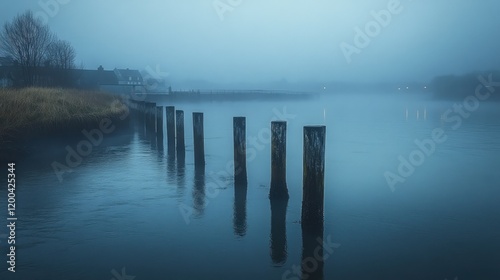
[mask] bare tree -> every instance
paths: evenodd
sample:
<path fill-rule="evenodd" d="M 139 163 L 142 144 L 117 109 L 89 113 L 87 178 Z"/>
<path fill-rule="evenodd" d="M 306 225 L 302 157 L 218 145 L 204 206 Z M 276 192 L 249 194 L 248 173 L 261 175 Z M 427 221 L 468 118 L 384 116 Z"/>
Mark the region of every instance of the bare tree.
<path fill-rule="evenodd" d="M 75 68 L 75 63 L 76 53 L 74 49 L 70 43 L 66 41 L 60 40 L 56 40 L 50 44 L 47 51 L 46 56 L 46 64 L 51 67 L 54 67 L 58 69 L 67 70 Z"/>
<path fill-rule="evenodd" d="M 4 53 L 13 57 L 21 67 L 23 72 L 24 84 L 30 86 L 39 84 L 39 68 L 44 64 L 49 45 L 54 41 L 54 36 L 50 31 L 49 27 L 40 20 L 35 18 L 32 11 L 26 11 L 25 13 L 17 15 L 12 22 L 8 22 L 4 24 L 3 28 L 0 32 L 0 48 Z"/>
<path fill-rule="evenodd" d="M 69 42 L 61 40 L 54 40 L 48 47 L 46 54 L 44 73 L 45 71 L 44 82 L 49 86 L 55 86 L 70 87 L 74 86 L 76 80 L 74 68 L 76 68 L 75 64 L 76 52 Z"/>

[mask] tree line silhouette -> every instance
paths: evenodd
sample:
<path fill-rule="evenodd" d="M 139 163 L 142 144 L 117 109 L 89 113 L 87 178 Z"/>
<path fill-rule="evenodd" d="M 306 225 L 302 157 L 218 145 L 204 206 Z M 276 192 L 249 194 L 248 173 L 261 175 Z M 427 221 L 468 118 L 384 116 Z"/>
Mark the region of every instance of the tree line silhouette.
<path fill-rule="evenodd" d="M 13 86 L 18 87 L 41 86 L 53 86 L 70 87 L 74 84 L 76 79 L 74 70 L 76 54 L 75 50 L 69 42 L 60 39 L 50 30 L 49 26 L 34 16 L 33 12 L 29 10 L 18 15 L 10 22 L 6 22 L 0 32 L 0 52 L 11 60 L 12 64 L 7 66 L 8 77 L 11 81 Z"/>

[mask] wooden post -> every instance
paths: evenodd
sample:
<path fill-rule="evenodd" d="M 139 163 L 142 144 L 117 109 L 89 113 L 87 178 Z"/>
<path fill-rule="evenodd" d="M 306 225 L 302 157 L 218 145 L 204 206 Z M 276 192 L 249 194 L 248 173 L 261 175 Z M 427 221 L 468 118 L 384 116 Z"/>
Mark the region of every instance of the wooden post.
<path fill-rule="evenodd" d="M 177 144 L 176 142 L 177 153 L 177 157 L 179 158 L 184 157 L 185 153 L 185 145 L 184 118 L 184 111 L 180 110 L 176 110 L 176 138 Z"/>
<path fill-rule="evenodd" d="M 156 116 L 155 118 L 156 110 L 156 103 L 151 102 L 147 102 L 146 104 L 147 108 L 146 109 L 147 111 L 146 116 L 146 120 L 148 133 L 152 133 L 151 134 L 156 132 Z"/>
<path fill-rule="evenodd" d="M 145 122 L 146 117 L 145 112 L 145 102 L 140 100 L 138 109 L 139 108 L 137 116 L 139 125 L 140 125 L 140 130 L 141 128 L 144 133 L 146 131 Z"/>
<path fill-rule="evenodd" d="M 234 151 L 234 176 L 235 186 L 245 184 L 246 186 L 247 180 L 246 155 L 246 121 L 245 117 L 233 117 L 233 129 Z"/>
<path fill-rule="evenodd" d="M 303 190 L 302 213 L 302 227 L 313 226 L 320 224 L 323 225 L 324 213 L 324 173 L 325 151 L 325 146 L 326 126 L 306 126 L 304 129 L 303 166 Z"/>
<path fill-rule="evenodd" d="M 137 114 L 139 107 L 139 102 L 135 100 L 131 99 L 128 99 L 128 107 L 130 115 L 135 116 L 133 117 L 137 116 Z"/>
<path fill-rule="evenodd" d="M 141 112 L 144 113 L 146 108 L 146 103 L 147 102 L 143 101 L 138 102 L 140 103 L 139 107 Z"/>
<path fill-rule="evenodd" d="M 149 128 L 150 122 L 149 102 L 145 102 L 144 105 L 144 123 L 146 131 L 146 133 L 149 133 L 150 131 L 150 126 Z"/>
<path fill-rule="evenodd" d="M 198 167 L 205 167 L 204 143 L 204 136 L 203 117 L 203 113 L 195 112 L 193 114 L 193 127 L 194 149 L 194 154 L 195 168 Z"/>
<path fill-rule="evenodd" d="M 156 103 L 152 102 L 150 106 L 151 118 L 152 133 L 156 133 L 157 126 L 156 123 Z"/>
<path fill-rule="evenodd" d="M 156 122 L 157 130 L 156 128 L 157 134 L 157 140 L 158 146 L 159 148 L 163 148 L 163 106 L 158 106 L 160 107 L 156 107 L 157 112 L 156 113 Z"/>
<path fill-rule="evenodd" d="M 167 106 L 166 109 L 166 113 L 167 133 L 167 140 L 168 154 L 171 155 L 175 155 L 175 107 L 173 106 Z"/>
<path fill-rule="evenodd" d="M 287 123 L 284 121 L 273 121 L 271 124 L 272 137 L 271 144 L 271 180 L 270 193 L 269 195 L 270 199 L 286 199 L 289 197 L 286 180 L 286 131 Z"/>

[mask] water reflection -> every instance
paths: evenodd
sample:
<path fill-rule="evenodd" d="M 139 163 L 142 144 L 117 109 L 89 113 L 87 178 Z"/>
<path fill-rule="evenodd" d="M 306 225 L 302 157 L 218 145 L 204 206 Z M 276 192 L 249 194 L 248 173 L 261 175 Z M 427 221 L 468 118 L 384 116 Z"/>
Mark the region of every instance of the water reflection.
<path fill-rule="evenodd" d="M 83 139 L 81 135 L 73 142 L 52 143 L 57 151 L 40 146 L 40 155 L 33 155 L 17 163 L 16 175 L 19 179 L 19 209 L 25 224 L 19 228 L 18 238 L 26 241 L 18 265 L 20 279 L 44 279 L 43 271 L 52 271 L 52 279 L 111 279 L 110 270 L 127 266 L 127 273 L 141 279 L 153 279 L 159 275 L 179 275 L 178 279 L 202 279 L 214 274 L 214 279 L 224 279 L 237 273 L 240 279 L 300 279 L 302 273 L 310 279 L 328 279 L 337 273 L 343 279 L 370 279 L 375 272 L 385 279 L 404 279 L 406 267 L 420 272 L 420 279 L 433 279 L 425 272 L 433 269 L 450 278 L 448 267 L 473 265 L 473 271 L 483 271 L 483 279 L 498 279 L 494 264 L 500 255 L 493 244 L 500 244 L 500 240 L 490 232 L 500 232 L 498 218 L 499 176 L 494 167 L 498 166 L 500 130 L 500 118 L 497 107 L 489 108 L 483 105 L 455 131 L 450 130 L 453 123 L 443 122 L 449 140 L 436 148 L 437 152 L 418 176 L 407 181 L 409 185 L 395 193 L 402 198 L 396 200 L 384 180 L 369 180 L 374 176 L 358 176 L 361 167 L 381 178 L 377 165 L 386 151 L 394 151 L 407 157 L 414 147 L 413 139 L 425 140 L 434 128 L 440 127 L 440 115 L 449 108 L 448 103 L 429 105 L 427 124 L 422 121 L 426 111 L 424 106 L 419 106 L 421 121 L 415 126 L 416 104 L 408 106 L 410 120 L 405 124 L 405 103 L 398 107 L 389 100 L 379 104 L 391 114 L 370 116 L 361 111 L 359 117 L 363 123 L 352 117 L 358 106 L 349 102 L 350 95 L 339 97 L 332 96 L 331 119 L 326 123 L 332 127 L 335 119 L 346 120 L 338 123 L 338 144 L 327 151 L 327 158 L 335 154 L 339 161 L 331 166 L 338 176 L 324 178 L 341 184 L 352 182 L 353 188 L 330 187 L 331 193 L 339 195 L 345 203 L 329 203 L 325 205 L 325 213 L 345 213 L 349 218 L 337 216 L 336 225 L 325 224 L 324 241 L 329 240 L 328 234 L 338 226 L 338 241 L 361 246 L 342 249 L 344 257 L 334 258 L 326 246 L 320 251 L 325 259 L 323 267 L 318 266 L 314 250 L 320 246 L 315 237 L 297 227 L 281 223 L 284 215 L 266 199 L 266 189 L 252 189 L 254 185 L 248 185 L 245 209 L 242 196 L 222 190 L 219 196 L 210 201 L 212 179 L 205 178 L 205 192 L 203 221 L 187 223 L 177 207 L 182 205 L 197 220 L 192 191 L 196 189 L 192 150 L 187 151 L 185 162 L 163 158 L 158 165 L 157 152 L 152 152 L 143 132 L 144 125 L 138 126 L 138 133 L 124 136 L 106 135 L 102 143 L 71 173 L 65 173 L 60 183 L 51 166 L 52 161 L 66 162 L 66 144 L 76 149 L 76 144 Z M 269 173 L 261 168 L 270 164 L 267 157 L 259 156 L 248 165 L 256 182 L 267 182 Z M 210 169 L 222 169 L 223 159 L 232 157 L 233 149 L 218 149 L 215 156 L 207 157 L 207 177 Z M 443 245 L 437 255 L 443 261 L 440 269 L 427 263 L 429 248 L 445 239 L 452 240 L 451 245 Z M 228 112 L 224 119 L 231 120 L 233 104 L 207 103 L 206 113 Z M 213 135 L 226 138 L 210 143 L 230 143 L 232 139 L 230 124 L 225 129 L 213 121 Z M 446 258 L 457 242 L 468 245 L 460 251 L 482 253 L 476 262 L 465 254 L 455 254 L 459 258 Z M 287 215 L 300 212 L 300 189 L 291 191 Z M 254 129 L 265 127 L 269 120 L 267 114 L 249 114 L 256 109 L 252 103 L 247 113 L 255 122 Z M 435 198 L 419 210 L 417 197 L 448 198 L 450 193 L 459 194 L 458 198 L 442 203 Z M 292 170 L 302 170 L 302 152 L 292 150 L 289 161 Z M 290 104 L 287 113 L 313 111 L 319 104 Z M 379 141 L 359 141 L 367 131 L 379 140 L 391 139 L 390 145 L 380 145 Z M 48 247 L 61 256 L 56 264 L 44 257 Z M 151 258 L 142 261 L 136 255 L 124 252 L 144 251 L 146 247 Z M 289 172 L 289 182 L 300 182 L 303 172 Z M 406 250 L 414 252 L 392 266 L 391 261 Z M 369 191 L 372 187 L 381 191 L 360 200 L 359 193 Z M 301 147 L 302 138 L 291 136 L 290 147 Z M 311 121 L 307 114 L 298 114 L 294 121 L 304 123 Z M 84 264 L 93 262 L 102 264 L 102 270 L 91 270 Z M 247 230 L 243 238 L 237 238 L 232 227 Z M 227 176 L 215 179 L 221 189 L 226 187 Z M 183 203 L 177 203 L 176 188 L 184 192 Z M 270 113 L 277 104 L 258 104 Z M 286 264 L 280 268 L 272 268 L 273 262 L 280 263 L 286 255 Z M 105 247 L 98 256 L 90 249 L 96 247 Z M 174 184 L 157 184 L 168 180 L 168 169 Z M 0 198 L 7 198 L 7 190 L 0 187 Z M 396 172 L 398 166 L 389 162 L 386 167 Z M 10 279 L 8 274 L 0 271 L 0 279 Z M 285 270 L 293 271 L 286 278 L 281 277 Z M 373 264 L 373 258 L 389 266 Z M 202 239 L 198 238 L 202 232 L 211 232 Z M 235 213 L 224 213 L 235 205 Z M 408 248 L 402 251 L 399 244 L 406 244 Z M 442 171 L 432 167 L 449 166 Z M 354 151 L 366 151 L 357 157 Z M 464 203 L 477 207 L 463 208 Z M 397 160 L 397 154 L 386 160 Z M 5 220 L 7 214 L 3 212 L 0 217 Z M 362 267 L 362 273 L 352 267 Z M 177 262 L 181 258 L 190 262 Z M 8 177 L 0 174 L 3 181 Z"/>
<path fill-rule="evenodd" d="M 149 134 L 149 142 L 150 140 L 152 150 L 157 150 L 158 148 L 157 141 L 157 137 L 155 132 L 151 132 L 153 133 Z"/>
<path fill-rule="evenodd" d="M 193 197 L 193 201 L 195 212 L 195 214 L 199 217 L 203 216 L 204 212 L 205 204 L 205 169 L 204 167 L 195 168 L 194 184 L 193 193 L 192 192 Z"/>
<path fill-rule="evenodd" d="M 233 210 L 233 222 L 234 234 L 238 236 L 242 237 L 246 235 L 247 226 L 246 217 L 246 209 L 247 187 L 247 183 L 242 183 L 244 184 L 239 184 L 235 186 L 235 196 Z"/>
<path fill-rule="evenodd" d="M 423 120 L 427 120 L 427 108 L 425 107 L 421 114 L 420 109 L 417 109 L 415 114 L 416 118 L 416 120 L 421 120 L 419 119 L 423 118 Z M 407 106 L 405 109 L 405 119 L 408 121 L 410 112 Z"/>
<path fill-rule="evenodd" d="M 157 154 L 156 152 L 158 161 L 159 164 L 163 163 L 165 155 L 163 150 L 158 147 Z"/>
<path fill-rule="evenodd" d="M 168 146 L 167 151 L 168 151 L 168 155 L 169 157 L 173 157 L 175 160 L 176 152 L 174 148 L 171 148 L 171 146 Z"/>
<path fill-rule="evenodd" d="M 287 248 L 286 225 L 286 214 L 288 203 L 288 199 L 275 199 L 271 201 L 271 233 L 270 237 L 271 257 L 272 260 L 275 265 L 280 266 L 286 262 L 287 258 Z"/>
<path fill-rule="evenodd" d="M 156 138 L 156 142 L 157 142 L 156 144 L 159 151 L 163 151 L 164 149 L 164 142 L 163 133 L 157 133 Z"/>
<path fill-rule="evenodd" d="M 171 183 L 175 183 L 176 169 L 176 167 L 175 156 L 171 156 L 169 153 L 167 156 L 167 177 L 169 182 Z"/>
<path fill-rule="evenodd" d="M 156 148 L 156 140 L 157 142 L 156 134 L 156 130 L 152 123 L 148 122 L 147 121 L 145 126 L 146 128 L 146 138 L 151 142 L 151 146 L 152 148 Z"/>
<path fill-rule="evenodd" d="M 323 235 L 323 224 L 320 225 L 307 227 L 302 225 L 302 240 L 303 244 L 302 251 L 302 260 L 301 265 L 302 271 L 302 275 L 301 279 L 316 280 L 324 280 L 324 268 Z"/>
<path fill-rule="evenodd" d="M 186 182 L 185 174 L 186 166 L 185 161 L 185 157 L 177 157 L 177 172 L 176 176 L 177 190 L 179 197 L 183 197 L 184 195 L 185 186 Z"/>
<path fill-rule="evenodd" d="M 176 155 L 178 159 L 178 161 L 185 161 L 185 150 L 180 148 L 176 149 Z M 171 155 L 172 154 L 169 150 L 169 154 Z"/>

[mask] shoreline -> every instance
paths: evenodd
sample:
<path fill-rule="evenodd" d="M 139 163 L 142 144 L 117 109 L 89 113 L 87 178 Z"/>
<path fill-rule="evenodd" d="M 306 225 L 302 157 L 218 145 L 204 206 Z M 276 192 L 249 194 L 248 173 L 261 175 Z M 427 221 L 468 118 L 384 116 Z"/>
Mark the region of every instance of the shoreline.
<path fill-rule="evenodd" d="M 69 89 L 39 88 L 25 88 L 23 89 L 0 89 L 0 106 L 3 110 L 0 114 L 0 158 L 7 158 L 16 157 L 31 152 L 30 143 L 58 138 L 84 137 L 81 132 L 85 129 L 91 129 L 98 128 L 100 122 L 104 119 L 108 119 L 118 127 L 123 127 L 128 120 L 122 117 L 128 114 L 128 109 L 119 96 L 104 92 L 96 91 L 88 91 Z"/>
<path fill-rule="evenodd" d="M 185 91 L 187 92 L 157 93 L 159 92 L 150 93 L 146 93 L 146 101 L 157 102 L 162 102 L 167 100 L 172 101 L 196 101 L 194 102 L 203 101 L 243 101 L 266 100 L 304 100 L 317 98 L 321 93 L 307 93 L 303 92 L 297 93 L 275 92 L 269 93 L 261 93 L 258 91 L 242 91 L 238 93 L 230 91 L 223 91 L 203 92 L 199 93 L 195 91 Z"/>

